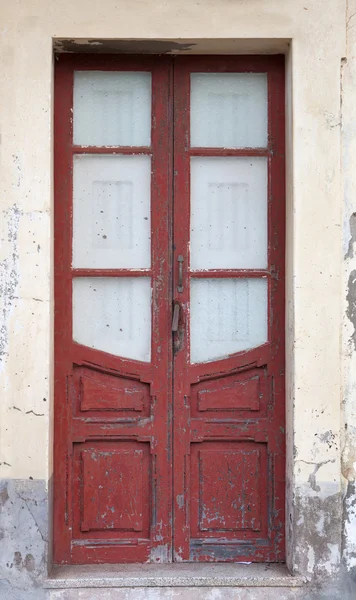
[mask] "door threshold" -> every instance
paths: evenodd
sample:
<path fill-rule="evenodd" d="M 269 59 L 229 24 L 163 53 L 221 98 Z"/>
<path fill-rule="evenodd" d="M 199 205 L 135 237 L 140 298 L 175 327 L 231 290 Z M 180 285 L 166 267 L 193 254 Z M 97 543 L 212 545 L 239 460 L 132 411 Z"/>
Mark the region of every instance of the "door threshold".
<path fill-rule="evenodd" d="M 303 577 L 290 575 L 287 568 L 284 564 L 279 564 L 197 563 L 183 563 L 161 565 L 153 564 L 97 565 L 75 565 L 55 567 L 44 582 L 44 587 L 53 589 L 74 588 L 111 588 L 154 587 L 300 587 L 307 581 Z"/>

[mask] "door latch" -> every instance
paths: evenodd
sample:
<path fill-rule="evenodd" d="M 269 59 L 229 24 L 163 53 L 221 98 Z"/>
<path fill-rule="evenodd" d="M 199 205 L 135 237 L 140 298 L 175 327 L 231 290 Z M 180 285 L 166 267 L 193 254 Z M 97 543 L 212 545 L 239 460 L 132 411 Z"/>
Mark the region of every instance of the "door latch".
<path fill-rule="evenodd" d="M 178 331 L 179 323 L 180 309 L 180 305 L 179 303 L 175 303 L 174 305 L 172 323 L 172 332 L 176 332 Z"/>

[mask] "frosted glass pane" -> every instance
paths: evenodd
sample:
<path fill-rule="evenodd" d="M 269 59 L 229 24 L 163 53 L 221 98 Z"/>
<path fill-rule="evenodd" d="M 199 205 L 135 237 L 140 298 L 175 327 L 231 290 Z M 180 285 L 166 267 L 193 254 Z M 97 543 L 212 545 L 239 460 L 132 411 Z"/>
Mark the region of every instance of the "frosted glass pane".
<path fill-rule="evenodd" d="M 142 155 L 129 156 L 107 155 L 75 155 L 74 160 L 73 187 L 73 266 L 77 268 L 150 268 L 150 197 L 151 157 Z"/>
<path fill-rule="evenodd" d="M 151 354 L 151 278 L 78 278 L 73 280 L 73 338 L 75 342 L 122 357 L 149 362 Z"/>
<path fill-rule="evenodd" d="M 210 361 L 226 357 L 231 354 L 256 347 L 267 341 L 267 279 L 191 279 L 190 327 L 191 343 L 191 363 Z"/>
<path fill-rule="evenodd" d="M 193 157 L 191 161 L 191 248 L 190 256 L 191 269 L 246 268 L 267 268 L 267 162 L 265 158 L 206 157 Z"/>
<path fill-rule="evenodd" d="M 191 145 L 198 147 L 223 147 L 230 148 L 253 147 L 266 147 L 267 143 L 267 73 L 197 73 L 191 75 Z"/>
<path fill-rule="evenodd" d="M 74 116 L 73 129 L 74 144 L 86 146 L 149 146 L 151 139 L 151 74 L 146 72 L 77 71 L 74 75 Z"/>

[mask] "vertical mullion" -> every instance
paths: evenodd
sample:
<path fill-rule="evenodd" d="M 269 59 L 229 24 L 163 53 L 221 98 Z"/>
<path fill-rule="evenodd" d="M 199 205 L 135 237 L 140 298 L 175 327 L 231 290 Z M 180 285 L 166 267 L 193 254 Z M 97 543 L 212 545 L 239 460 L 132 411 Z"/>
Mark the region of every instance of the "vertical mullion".
<path fill-rule="evenodd" d="M 189 560 L 190 551 L 189 496 L 190 432 L 189 427 L 190 409 L 187 402 L 190 392 L 188 377 L 189 359 L 189 301 L 190 295 L 188 274 L 190 265 L 189 248 L 190 226 L 190 159 L 188 150 L 190 145 L 190 80 L 189 63 L 176 57 L 174 68 L 174 130 L 175 134 L 174 145 L 174 242 L 173 265 L 173 299 L 180 304 L 180 331 L 176 333 L 174 343 L 177 349 L 174 359 L 174 479 L 173 490 L 174 512 L 174 561 L 180 561 Z M 178 261 L 179 255 L 183 255 L 183 292 L 177 291 L 179 270 Z"/>
<path fill-rule="evenodd" d="M 152 507 L 151 561 L 171 562 L 172 558 L 172 450 L 171 446 L 172 440 L 172 388 L 171 381 L 172 341 L 170 331 L 171 305 L 171 257 L 170 246 L 171 242 L 172 198 L 172 121 L 169 117 L 171 98 L 171 61 L 161 57 L 152 70 L 152 114 L 151 217 L 152 307 L 152 360 L 154 380 L 151 386 L 152 405 L 151 410 L 155 426 L 155 438 L 151 443 L 151 451 L 154 455 L 153 466 L 156 472 L 152 474 L 152 486 L 156 488 L 153 496 L 158 504 Z"/>

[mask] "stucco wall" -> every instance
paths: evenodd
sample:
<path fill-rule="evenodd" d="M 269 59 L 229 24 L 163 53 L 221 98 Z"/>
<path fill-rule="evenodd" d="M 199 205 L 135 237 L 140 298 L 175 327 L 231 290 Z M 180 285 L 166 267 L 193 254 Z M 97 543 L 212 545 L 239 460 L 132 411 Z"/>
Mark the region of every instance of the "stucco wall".
<path fill-rule="evenodd" d="M 356 0 L 333 0 L 214 0 L 195 1 L 107 0 L 89 2 L 82 0 L 22 0 L 0 4 L 0 290 L 0 390 L 0 453 L 1 501 L 3 505 L 1 562 L 4 577 L 23 587 L 31 580 L 38 581 L 47 568 L 47 524 L 51 503 L 43 502 L 43 493 L 50 488 L 52 469 L 52 316 L 53 312 L 52 243 L 52 126 L 53 38 L 58 49 L 101 50 L 98 44 L 88 44 L 87 40 L 167 40 L 166 49 L 182 41 L 193 52 L 283 52 L 287 53 L 287 301 L 288 565 L 295 572 L 319 578 L 339 572 L 341 558 L 349 569 L 356 566 L 355 464 L 356 424 L 356 298 L 354 242 L 356 238 L 356 173 L 356 97 Z M 23 504 L 30 523 L 35 491 L 39 490 L 44 529 L 20 528 L 7 517 L 10 502 Z M 69 45 L 57 40 L 78 40 Z M 344 262 L 342 252 L 342 231 L 344 235 Z M 342 222 L 343 197 L 346 206 Z"/>
<path fill-rule="evenodd" d="M 344 487 L 344 501 L 343 558 L 349 569 L 356 569 L 356 245 L 356 175 L 355 171 L 356 157 L 356 0 L 351 0 L 348 4 L 347 27 L 347 54 L 343 63 L 342 86 L 342 129 L 343 171 L 343 194 L 344 198 L 343 213 L 343 245 L 344 273 L 342 297 L 343 323 L 343 346 L 342 350 L 343 382 L 344 388 L 342 410 L 343 425 L 342 430 L 342 475 Z"/>

